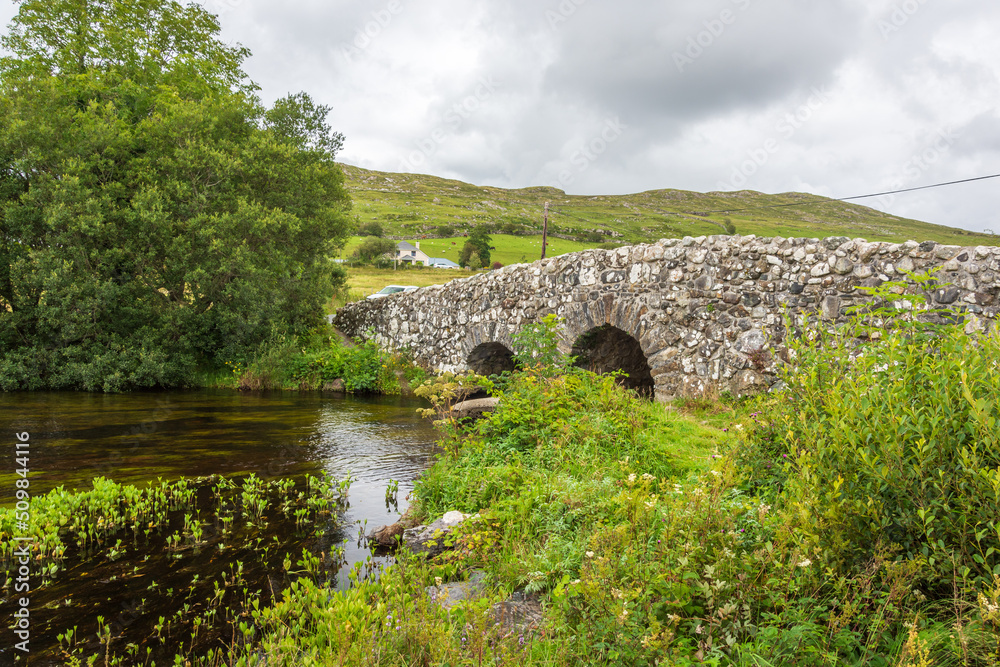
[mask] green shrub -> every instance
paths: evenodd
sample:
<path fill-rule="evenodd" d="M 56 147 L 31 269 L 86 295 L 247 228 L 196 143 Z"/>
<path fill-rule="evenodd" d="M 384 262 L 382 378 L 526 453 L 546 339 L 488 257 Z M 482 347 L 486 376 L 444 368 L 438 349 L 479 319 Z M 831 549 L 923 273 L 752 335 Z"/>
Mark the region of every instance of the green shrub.
<path fill-rule="evenodd" d="M 812 330 L 793 348 L 798 363 L 785 375 L 786 388 L 779 397 L 766 401 L 757 425 L 748 425 L 743 459 L 788 460 L 770 479 L 753 460 L 748 477 L 752 485 L 784 484 L 782 502 L 806 540 L 822 548 L 843 573 L 869 562 L 878 550 L 889 550 L 896 559 L 923 563 L 918 582 L 941 595 L 988 583 L 1000 572 L 1000 426 L 1000 340 L 997 335 L 965 335 L 962 324 L 949 324 L 931 315 L 914 316 L 908 308 L 898 317 L 886 308 L 860 314 L 851 327 L 831 335 Z M 921 300 L 920 293 L 894 299 Z M 872 322 L 883 325 L 873 332 Z M 858 342 L 859 333 L 869 337 Z"/>
<path fill-rule="evenodd" d="M 324 327 L 318 338 L 308 342 L 300 354 L 288 361 L 289 375 L 294 383 L 302 387 L 313 388 L 338 379 L 343 380 L 345 389 L 349 393 L 372 394 L 400 394 L 400 374 L 412 387 L 423 383 L 427 372 L 416 366 L 408 352 L 390 352 L 382 349 L 373 341 L 359 342 L 352 346 L 345 345 L 340 338 Z"/>

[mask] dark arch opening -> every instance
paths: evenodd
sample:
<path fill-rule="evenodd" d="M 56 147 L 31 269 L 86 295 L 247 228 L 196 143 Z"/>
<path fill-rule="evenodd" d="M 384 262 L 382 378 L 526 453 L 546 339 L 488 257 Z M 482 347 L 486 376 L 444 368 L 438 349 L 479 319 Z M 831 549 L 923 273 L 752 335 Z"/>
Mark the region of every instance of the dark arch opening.
<path fill-rule="evenodd" d="M 516 361 L 513 352 L 501 343 L 489 342 L 478 345 L 470 354 L 467 360 L 468 367 L 478 374 L 486 376 L 498 375 L 505 371 L 514 371 L 516 367 Z"/>
<path fill-rule="evenodd" d="M 571 354 L 576 357 L 576 366 L 598 373 L 607 373 L 619 370 L 626 372 L 627 377 L 621 377 L 620 382 L 627 388 L 634 390 L 641 395 L 652 398 L 655 386 L 650 367 L 639 343 L 634 337 L 612 325 L 606 324 L 588 331 L 579 337 L 573 347 Z"/>

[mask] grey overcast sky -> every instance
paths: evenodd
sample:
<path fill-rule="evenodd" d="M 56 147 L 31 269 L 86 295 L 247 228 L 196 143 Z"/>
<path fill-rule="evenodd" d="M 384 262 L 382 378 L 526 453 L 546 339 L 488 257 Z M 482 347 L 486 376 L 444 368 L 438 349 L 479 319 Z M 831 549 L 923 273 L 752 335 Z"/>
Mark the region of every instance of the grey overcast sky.
<path fill-rule="evenodd" d="M 244 65 L 266 102 L 302 89 L 333 109 L 330 122 L 347 136 L 342 161 L 371 169 L 425 173 L 499 187 L 556 186 L 572 194 L 621 194 L 653 189 L 799 191 L 842 197 L 1000 173 L 1000 3 L 995 0 L 373 0 L 204 0 L 201 4 L 221 18 L 224 39 L 250 47 L 254 56 Z M 901 215 L 967 229 L 1000 231 L 1000 183 L 998 179 L 857 202 Z M 5 24 L 16 8 L 7 4 Z"/>

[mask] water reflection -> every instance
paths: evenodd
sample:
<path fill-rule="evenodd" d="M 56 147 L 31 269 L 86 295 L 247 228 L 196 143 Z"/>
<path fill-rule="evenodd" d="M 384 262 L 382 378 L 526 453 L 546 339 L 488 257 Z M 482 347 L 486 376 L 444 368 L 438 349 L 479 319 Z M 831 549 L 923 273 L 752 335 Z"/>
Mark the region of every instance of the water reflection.
<path fill-rule="evenodd" d="M 371 552 L 356 540 L 361 531 L 393 521 L 406 509 L 406 498 L 417 476 L 429 465 L 435 453 L 435 433 L 427 421 L 415 416 L 421 402 L 394 398 L 349 398 L 335 395 L 288 393 L 250 394 L 217 390 L 112 395 L 58 392 L 0 394 L 0 430 L 9 439 L 13 433 L 30 432 L 30 478 L 33 497 L 57 487 L 88 489 L 96 475 L 140 486 L 153 479 L 253 473 L 265 478 L 327 473 L 337 479 L 353 476 L 348 509 L 315 550 L 329 550 L 330 544 L 342 544 L 349 565 L 337 573 L 337 588 L 346 588 L 351 564 L 368 559 Z M 49 588 L 32 596 L 42 607 L 34 611 L 33 658 L 41 664 L 58 664 L 56 634 L 77 625 L 82 633 L 93 635 L 95 616 L 121 617 L 120 606 L 148 596 L 146 575 L 169 587 L 198 575 L 205 581 L 218 575 L 231 560 L 251 561 L 252 554 L 227 551 L 221 555 L 208 548 L 180 559 L 160 549 L 141 559 L 142 565 L 126 576 L 140 552 L 131 549 L 121 562 L 72 562 Z M 160 615 L 169 616 L 171 600 L 161 609 L 151 602 L 129 618 L 130 629 L 140 637 Z M 9 506 L 14 501 L 14 468 L 0 471 L 0 502 Z M 386 507 L 385 494 L 389 479 L 398 481 L 398 507 Z M 314 542 L 291 537 L 295 553 Z M 9 657 L 9 647 L 0 647 L 0 663 Z"/>
<path fill-rule="evenodd" d="M 432 455 L 434 434 L 428 423 L 414 415 L 419 402 L 389 397 L 365 398 L 293 393 L 247 394 L 222 390 L 113 395 L 57 392 L 0 394 L 0 427 L 3 433 L 30 432 L 32 489 L 35 496 L 63 484 L 68 488 L 89 488 L 92 478 L 103 475 L 118 482 L 141 483 L 150 480 L 246 472 L 268 477 L 315 473 L 321 468 L 338 478 L 352 473 L 359 481 L 371 482 L 391 478 L 409 482 L 427 465 Z M 13 471 L 0 470 L 0 502 L 9 503 L 13 498 Z"/>

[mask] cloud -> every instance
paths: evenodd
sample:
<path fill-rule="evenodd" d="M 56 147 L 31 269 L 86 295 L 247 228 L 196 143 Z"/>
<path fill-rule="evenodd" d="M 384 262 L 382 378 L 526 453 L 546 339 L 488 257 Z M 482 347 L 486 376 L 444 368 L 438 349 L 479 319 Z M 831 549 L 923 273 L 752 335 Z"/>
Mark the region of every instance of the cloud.
<path fill-rule="evenodd" d="M 394 0 L 276 3 L 265 0 L 205 0 L 210 8 L 220 8 L 225 40 L 246 44 L 255 54 L 245 65 L 267 102 L 303 89 L 332 108 L 331 123 L 346 134 L 344 161 L 375 169 L 416 171 L 501 187 L 552 185 L 576 194 L 615 194 L 661 188 L 713 190 L 731 185 L 769 192 L 809 191 L 832 196 L 850 196 L 902 185 L 906 187 L 1000 172 L 1000 123 L 995 106 L 1000 96 L 1000 43 L 993 34 L 1000 23 L 1000 4 L 971 0 L 699 0 L 604 2 L 589 0 Z M 901 215 L 970 229 L 999 228 L 1000 188 L 987 181 L 870 202 Z M 0 5 L 0 18 L 11 15 L 16 7 Z M 956 137 L 942 150 L 941 132 Z"/>
<path fill-rule="evenodd" d="M 551 66 L 545 83 L 566 98 L 620 109 L 636 120 L 669 119 L 682 122 L 739 109 L 754 110 L 803 89 L 828 81 L 841 62 L 849 55 L 859 33 L 860 15 L 842 2 L 785 2 L 769 3 L 743 0 L 717 3 L 642 3 L 643 11 L 622 12 L 622 5 L 587 4 L 564 26 L 557 28 L 560 47 L 557 61 Z"/>

